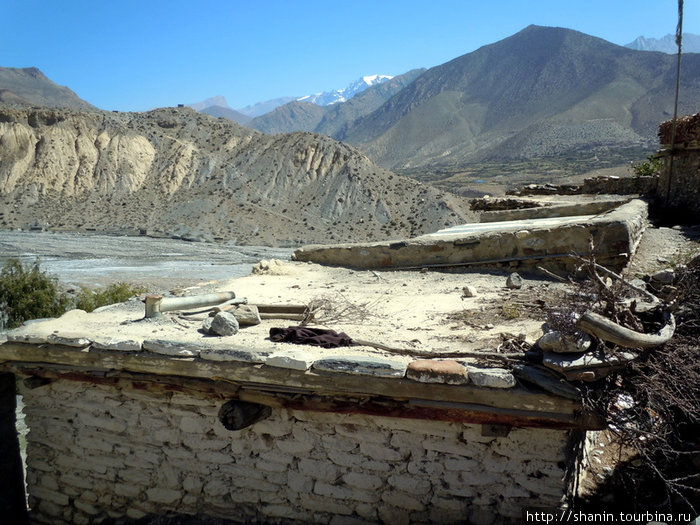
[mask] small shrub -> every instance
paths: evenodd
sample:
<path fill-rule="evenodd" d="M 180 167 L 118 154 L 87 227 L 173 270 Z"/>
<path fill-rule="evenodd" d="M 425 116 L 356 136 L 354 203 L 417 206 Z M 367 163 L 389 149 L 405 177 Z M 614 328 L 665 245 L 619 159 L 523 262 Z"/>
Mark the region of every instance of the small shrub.
<path fill-rule="evenodd" d="M 646 160 L 639 163 L 632 163 L 632 170 L 635 176 L 639 177 L 642 176 L 653 176 L 658 175 L 661 170 L 662 166 L 662 161 L 653 154 L 647 157 Z"/>
<path fill-rule="evenodd" d="M 502 305 L 501 314 L 505 319 L 510 320 L 516 319 L 520 317 L 520 310 L 518 306 L 510 303 L 505 303 L 507 304 Z"/>
<path fill-rule="evenodd" d="M 78 294 L 75 303 L 75 308 L 90 312 L 102 306 L 123 302 L 135 295 L 146 292 L 146 289 L 141 287 L 122 282 L 111 284 L 104 289 L 95 291 L 85 287 L 81 287 L 81 291 Z"/>
<path fill-rule="evenodd" d="M 61 291 L 56 278 L 48 275 L 40 269 L 38 261 L 28 267 L 24 265 L 17 259 L 11 259 L 5 263 L 0 273 L 0 326 L 4 318 L 7 329 L 19 326 L 26 320 L 59 316 L 67 310 L 71 302 L 69 297 Z"/>

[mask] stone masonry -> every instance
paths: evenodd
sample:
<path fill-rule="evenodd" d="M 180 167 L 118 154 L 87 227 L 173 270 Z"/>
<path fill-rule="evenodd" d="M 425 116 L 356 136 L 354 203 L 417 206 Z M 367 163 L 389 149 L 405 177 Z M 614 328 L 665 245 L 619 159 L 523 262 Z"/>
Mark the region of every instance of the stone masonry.
<path fill-rule="evenodd" d="M 17 381 L 25 401 L 26 422 L 29 427 L 27 481 L 32 519 L 38 523 L 97 523 L 107 518 L 136 520 L 154 514 L 221 518 L 239 522 L 352 524 L 359 523 L 465 523 L 485 524 L 519 522 L 523 507 L 535 503 L 539 506 L 557 507 L 567 491 L 564 470 L 569 431 L 514 427 L 506 437 L 483 437 L 481 425 L 272 408 L 272 416 L 240 431 L 227 431 L 216 416 L 225 398 L 173 391 L 153 391 L 132 380 L 106 384 L 60 379 L 38 386 Z"/>

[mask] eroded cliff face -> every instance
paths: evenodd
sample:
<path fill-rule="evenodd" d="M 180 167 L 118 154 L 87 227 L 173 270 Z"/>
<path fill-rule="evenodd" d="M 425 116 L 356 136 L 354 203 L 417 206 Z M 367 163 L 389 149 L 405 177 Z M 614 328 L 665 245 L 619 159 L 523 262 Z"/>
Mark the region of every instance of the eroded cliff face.
<path fill-rule="evenodd" d="M 199 114 L 187 108 L 168 108 L 145 113 L 78 112 L 48 109 L 14 110 L 0 108 L 0 228 L 24 228 L 37 224 L 51 229 L 132 232 L 143 229 L 152 234 L 231 239 L 243 244 L 289 244 L 378 240 L 416 235 L 470 220 L 464 200 L 379 168 L 357 150 L 324 136 L 308 133 L 263 135 L 226 120 Z"/>

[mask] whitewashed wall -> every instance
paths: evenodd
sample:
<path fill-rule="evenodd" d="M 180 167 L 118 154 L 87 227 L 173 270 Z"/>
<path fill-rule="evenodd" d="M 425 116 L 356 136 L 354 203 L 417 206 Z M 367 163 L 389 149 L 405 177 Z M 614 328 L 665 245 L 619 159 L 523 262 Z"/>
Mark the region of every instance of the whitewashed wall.
<path fill-rule="evenodd" d="M 523 505 L 557 506 L 565 492 L 564 465 L 568 432 L 555 430 L 513 429 L 506 438 L 481 437 L 481 426 L 394 418 L 293 411 L 274 409 L 271 417 L 241 431 L 227 431 L 216 418 L 222 401 L 176 393 L 158 394 L 125 386 L 98 385 L 59 379 L 36 389 L 21 387 L 29 429 L 27 481 L 33 520 L 40 523 L 96 523 L 108 517 L 137 519 L 149 515 L 184 515 L 246 521 L 348 524 L 385 522 L 395 524 L 421 522 L 490 524 L 519 520 Z"/>

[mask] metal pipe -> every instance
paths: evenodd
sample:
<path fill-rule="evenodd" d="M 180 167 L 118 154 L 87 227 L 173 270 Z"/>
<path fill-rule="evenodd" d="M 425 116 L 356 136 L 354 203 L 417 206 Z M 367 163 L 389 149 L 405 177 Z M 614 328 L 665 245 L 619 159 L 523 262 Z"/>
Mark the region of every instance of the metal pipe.
<path fill-rule="evenodd" d="M 150 318 L 159 317 L 164 312 L 203 306 L 212 306 L 220 304 L 235 298 L 235 293 L 230 291 L 182 297 L 172 297 L 165 298 L 159 294 L 150 294 L 146 296 L 145 303 L 145 317 Z"/>

